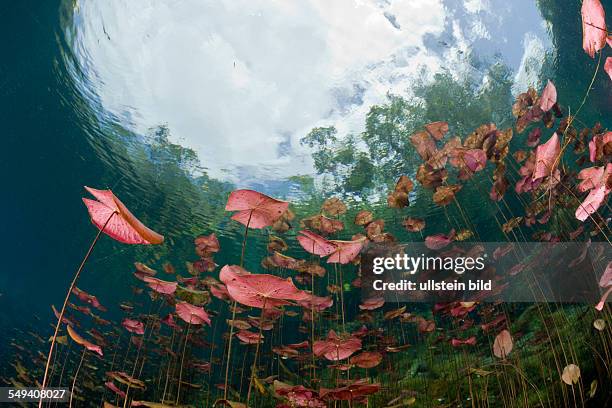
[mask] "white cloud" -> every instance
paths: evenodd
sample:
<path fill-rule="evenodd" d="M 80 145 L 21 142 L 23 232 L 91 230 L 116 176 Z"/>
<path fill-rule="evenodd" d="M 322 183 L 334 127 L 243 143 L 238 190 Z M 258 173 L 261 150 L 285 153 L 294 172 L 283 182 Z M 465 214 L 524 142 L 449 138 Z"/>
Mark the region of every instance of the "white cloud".
<path fill-rule="evenodd" d="M 341 133 L 362 131 L 368 107 L 384 101 L 388 91 L 405 95 L 422 66 L 432 75 L 443 66 L 452 66 L 457 76 L 464 75 L 463 57 L 474 40 L 492 38 L 489 29 L 477 13 L 491 10 L 490 0 L 469 0 L 463 5 L 472 17 L 469 21 L 459 21 L 440 0 L 311 0 L 307 1 L 265 0 L 188 0 L 176 1 L 140 0 L 81 0 L 75 16 L 77 37 L 75 46 L 104 108 L 124 120 L 124 125 L 141 134 L 151 127 L 166 123 L 174 141 L 194 149 L 210 175 L 245 185 L 255 180 L 279 179 L 291 174 L 312 172 L 309 154 L 298 142 L 313 126 L 335 124 Z M 431 50 L 425 38 L 449 35 L 447 47 Z"/>
<path fill-rule="evenodd" d="M 438 1 L 425 0 L 401 2 L 381 6 L 369 1 L 339 1 L 315 0 L 304 2 L 236 0 L 220 1 L 189 0 L 172 2 L 149 0 L 120 0 L 101 2 L 90 0 L 79 3 L 78 45 L 88 60 L 95 89 L 106 109 L 125 119 L 125 124 L 140 134 L 153 125 L 167 124 L 175 141 L 195 149 L 213 177 L 232 178 L 221 170 L 252 165 L 264 171 L 266 167 L 273 173 L 310 171 L 310 162 L 297 163 L 290 157 L 278 155 L 277 145 L 290 137 L 292 150 L 300 150 L 298 139 L 320 119 L 333 120 L 343 108 L 335 94 L 340 88 L 350 97 L 356 82 L 364 86 L 360 110 L 373 103 L 382 101 L 387 91 L 393 88 L 389 75 L 404 75 L 417 68 L 413 63 L 375 70 L 366 80 L 363 75 L 369 66 L 391 58 L 399 49 L 418 47 L 423 50 L 410 57 L 422 63 L 436 63 L 424 51 L 422 40 L 425 34 L 442 32 L 444 25 L 444 9 Z M 390 22 L 385 14 L 394 16 L 400 30 Z M 354 120 L 362 125 L 364 113 Z"/>
<path fill-rule="evenodd" d="M 481 12 L 486 11 L 490 9 L 490 5 L 488 0 L 465 0 L 464 2 L 464 6 L 466 10 L 470 13 L 475 14 Z"/>
<path fill-rule="evenodd" d="M 544 60 L 547 49 L 540 38 L 530 32 L 526 32 L 523 41 L 524 52 L 520 66 L 515 76 L 513 87 L 513 93 L 516 95 L 527 90 L 530 86 L 538 89 L 540 84 L 540 78 L 543 67 L 542 63 Z"/>

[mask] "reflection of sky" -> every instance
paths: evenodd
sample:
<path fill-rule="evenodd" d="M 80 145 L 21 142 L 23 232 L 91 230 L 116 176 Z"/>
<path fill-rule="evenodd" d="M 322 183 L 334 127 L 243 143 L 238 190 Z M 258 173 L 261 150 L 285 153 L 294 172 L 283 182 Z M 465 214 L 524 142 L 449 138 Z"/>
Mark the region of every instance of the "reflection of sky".
<path fill-rule="evenodd" d="M 537 80 L 537 73 L 527 73 L 529 55 L 538 57 L 551 44 L 534 1 L 474 0 L 406 0 L 344 0 L 272 1 L 238 0 L 216 1 L 190 0 L 167 2 L 151 0 L 116 0 L 105 2 L 81 0 L 77 9 L 75 51 L 104 107 L 124 120 L 124 126 L 143 134 L 151 127 L 166 123 L 174 141 L 197 151 L 204 166 L 212 176 L 236 182 L 240 186 L 312 172 L 309 153 L 298 142 L 314 126 L 335 125 L 341 134 L 361 131 L 369 105 L 384 102 L 387 92 L 409 95 L 411 83 L 424 66 L 429 76 L 445 66 L 458 76 L 475 74 L 464 61 L 471 49 L 480 57 L 492 57 L 498 53 L 516 72 L 522 86 Z"/>

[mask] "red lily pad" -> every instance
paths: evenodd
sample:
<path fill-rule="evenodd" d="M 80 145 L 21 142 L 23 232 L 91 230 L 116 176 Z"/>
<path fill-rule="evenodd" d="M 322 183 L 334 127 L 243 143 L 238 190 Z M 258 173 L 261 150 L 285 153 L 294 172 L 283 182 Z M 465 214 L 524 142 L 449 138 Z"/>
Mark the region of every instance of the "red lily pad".
<path fill-rule="evenodd" d="M 244 189 L 234 191 L 230 194 L 225 209 L 227 211 L 238 211 L 231 218 L 250 228 L 260 229 L 272 225 L 288 208 L 289 202 L 278 200 L 253 190 Z"/>

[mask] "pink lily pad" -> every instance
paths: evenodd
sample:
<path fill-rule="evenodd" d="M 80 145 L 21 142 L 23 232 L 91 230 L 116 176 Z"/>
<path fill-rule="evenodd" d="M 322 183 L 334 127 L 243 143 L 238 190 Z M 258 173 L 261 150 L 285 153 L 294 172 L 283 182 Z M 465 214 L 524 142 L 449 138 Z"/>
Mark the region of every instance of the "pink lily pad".
<path fill-rule="evenodd" d="M 229 197 L 225 209 L 227 211 L 238 211 L 231 218 L 250 228 L 260 229 L 273 224 L 287 210 L 289 203 L 285 201 L 278 200 L 253 190 L 243 189 L 245 190 L 237 190 L 232 192 Z"/>
<path fill-rule="evenodd" d="M 103 232 L 112 238 L 120 242 L 128 244 L 160 244 L 165 240 L 163 236 L 150 229 L 137 219 L 117 197 L 113 194 L 111 190 L 101 190 L 85 187 L 86 190 L 99 201 L 83 198 L 91 218 L 92 223 L 101 229 L 106 225 Z"/>
<path fill-rule="evenodd" d="M 197 325 L 201 325 L 205 323 L 210 326 L 211 322 L 210 317 L 202 307 L 194 306 L 189 303 L 185 302 L 178 302 L 175 307 L 177 315 L 184 321 L 187 323 Z"/>

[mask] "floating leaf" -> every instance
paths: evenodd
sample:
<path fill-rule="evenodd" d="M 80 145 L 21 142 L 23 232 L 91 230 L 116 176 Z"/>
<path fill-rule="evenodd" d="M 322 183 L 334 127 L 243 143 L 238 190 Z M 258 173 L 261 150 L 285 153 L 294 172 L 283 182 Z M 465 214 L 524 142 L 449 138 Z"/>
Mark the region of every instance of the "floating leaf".
<path fill-rule="evenodd" d="M 297 236 L 297 239 L 303 249 L 310 253 L 321 256 L 326 256 L 331 254 L 336 250 L 336 246 L 332 243 L 323 237 L 310 231 L 306 230 L 303 230 L 298 233 L 302 234 Z"/>
<path fill-rule="evenodd" d="M 322 408 L 326 406 L 324 402 L 319 397 L 318 393 L 301 385 L 293 386 L 274 380 L 273 385 L 273 391 L 276 396 L 286 398 L 289 405 L 285 405 L 292 407 L 303 407 Z"/>
<path fill-rule="evenodd" d="M 143 280 L 150 288 L 156 292 L 163 294 L 172 294 L 176 291 L 178 283 L 176 282 L 170 282 L 161 280 L 153 277 L 145 276 Z"/>
<path fill-rule="evenodd" d="M 366 226 L 366 232 L 367 236 L 369 239 L 373 239 L 377 236 L 382 234 L 384 229 L 384 220 L 380 219 L 379 220 L 373 221 Z"/>
<path fill-rule="evenodd" d="M 260 336 L 259 333 L 255 333 L 247 330 L 242 330 L 236 333 L 236 337 L 238 337 L 242 343 L 247 344 L 254 344 L 261 343 L 263 339 L 263 336 Z"/>
<path fill-rule="evenodd" d="M 477 172 L 484 169 L 486 165 L 487 159 L 486 153 L 480 149 L 471 149 L 463 152 L 463 160 L 466 166 L 473 172 Z"/>
<path fill-rule="evenodd" d="M 202 307 L 194 306 L 189 303 L 185 302 L 178 302 L 176 305 L 176 313 L 181 319 L 187 323 L 195 325 L 201 325 L 205 323 L 210 326 L 211 322 L 210 318 L 206 312 Z"/>
<path fill-rule="evenodd" d="M 330 330 L 327 336 L 326 340 L 315 341 L 313 345 L 313 352 L 317 357 L 322 355 L 327 359 L 333 361 L 337 361 L 345 359 L 351 356 L 352 354 L 361 349 L 362 344 L 360 339 L 349 335 L 342 336 L 338 336 L 334 330 Z"/>
<path fill-rule="evenodd" d="M 451 339 L 451 343 L 452 347 L 458 347 L 466 345 L 472 346 L 476 345 L 476 338 L 477 337 L 473 336 L 466 339 L 457 339 L 455 338 Z"/>
<path fill-rule="evenodd" d="M 409 193 L 413 190 L 414 186 L 414 184 L 410 179 L 408 176 L 403 175 L 401 176 L 400 176 L 395 186 L 394 191 L 397 192 Z"/>
<path fill-rule="evenodd" d="M 82 302 L 87 303 L 91 305 L 97 309 L 101 311 L 106 311 L 107 309 L 103 306 L 100 303 L 96 296 L 90 294 L 82 290 L 77 287 L 72 288 L 72 293 L 76 295 Z"/>
<path fill-rule="evenodd" d="M 490 371 L 479 368 L 470 368 L 469 371 L 471 374 L 475 374 L 482 377 L 485 377 L 493 373 L 493 371 Z"/>
<path fill-rule="evenodd" d="M 363 396 L 372 394 L 377 392 L 381 389 L 380 384 L 373 383 L 375 384 L 368 383 L 365 379 L 355 381 L 349 385 L 332 389 L 329 389 L 321 387 L 320 391 L 320 395 L 322 398 L 334 400 L 347 400 L 351 401 Z"/>
<path fill-rule="evenodd" d="M 400 308 L 389 311 L 386 312 L 383 317 L 384 320 L 391 320 L 401 316 L 401 315 L 405 313 L 406 309 L 406 306 L 405 306 L 400 307 Z"/>
<path fill-rule="evenodd" d="M 542 132 L 541 128 L 534 128 L 529 134 L 527 140 L 527 145 L 530 147 L 534 147 L 539 144 L 540 139 L 542 134 Z"/>
<path fill-rule="evenodd" d="M 316 230 L 324 234 L 333 234 L 340 231 L 344 229 L 344 224 L 338 220 L 330 219 L 321 214 L 302 219 L 301 224 L 305 228 Z"/>
<path fill-rule="evenodd" d="M 333 304 L 333 300 L 331 296 L 325 297 L 321 297 L 310 294 L 306 294 L 308 295 L 304 299 L 298 300 L 298 304 L 303 307 L 309 309 L 313 309 L 319 312 L 331 307 Z"/>
<path fill-rule="evenodd" d="M 87 208 L 93 224 L 100 229 L 104 228 L 103 232 L 112 238 L 120 242 L 128 244 L 160 244 L 165 240 L 163 236 L 148 228 L 134 216 L 120 200 L 115 196 L 111 190 L 98 190 L 85 186 L 86 190 L 95 197 L 98 201 L 85 198 L 82 199 Z"/>
<path fill-rule="evenodd" d="M 407 193 L 403 192 L 394 191 L 389 194 L 387 198 L 387 201 L 389 208 L 394 208 L 396 209 L 403 208 L 409 205 L 409 197 Z"/>
<path fill-rule="evenodd" d="M 122 398 L 125 398 L 126 396 L 125 392 L 119 389 L 113 382 L 109 381 L 107 382 L 105 382 L 105 386 L 112 391 Z"/>
<path fill-rule="evenodd" d="M 443 186 L 438 186 L 433 196 L 433 202 L 441 206 L 445 206 L 449 204 L 453 201 L 455 197 L 455 193 L 462 189 L 462 185 L 447 185 Z"/>
<path fill-rule="evenodd" d="M 291 227 L 290 223 L 295 217 L 295 215 L 289 208 L 272 224 L 271 228 L 275 231 L 281 233 L 287 232 Z"/>
<path fill-rule="evenodd" d="M 169 262 L 165 262 L 163 265 L 163 270 L 164 268 L 165 273 L 170 274 L 175 274 L 176 272 L 176 271 L 173 265 Z"/>
<path fill-rule="evenodd" d="M 612 150 L 612 131 L 603 134 L 599 134 L 595 135 L 589 143 L 589 158 L 591 162 L 602 160 L 609 158 L 610 154 Z"/>
<path fill-rule="evenodd" d="M 417 318 L 417 328 L 420 334 L 421 333 L 429 333 L 434 331 L 436 326 L 435 325 L 435 321 L 426 319 L 421 317 Z"/>
<path fill-rule="evenodd" d="M 370 211 L 362 210 L 357 213 L 354 221 L 355 225 L 364 226 L 368 224 L 373 221 L 373 215 Z"/>
<path fill-rule="evenodd" d="M 467 229 L 463 229 L 463 230 L 457 232 L 455 239 L 457 241 L 464 241 L 471 238 L 474 234 L 473 231 Z"/>
<path fill-rule="evenodd" d="M 122 321 L 122 326 L 127 330 L 132 333 L 139 335 L 143 335 L 144 333 L 144 324 L 141 322 L 133 319 L 129 319 L 127 318 Z"/>
<path fill-rule="evenodd" d="M 510 219 L 507 222 L 502 225 L 502 231 L 505 233 L 510 233 L 514 228 L 518 227 L 523 220 L 523 217 L 514 217 Z"/>
<path fill-rule="evenodd" d="M 372 368 L 378 366 L 381 362 L 383 357 L 381 353 L 377 352 L 363 352 L 350 358 L 350 362 L 361 368 L 365 368 L 367 369 Z"/>
<path fill-rule="evenodd" d="M 608 297 L 612 292 L 612 286 L 610 286 L 602 296 L 599 302 L 595 307 L 596 310 L 601 311 L 602 311 L 605 305 L 606 301 Z"/>
<path fill-rule="evenodd" d="M 351 241 L 344 241 L 334 240 L 330 241 L 335 247 L 334 252 L 327 258 L 327 263 L 335 263 L 346 264 L 350 262 L 356 258 L 359 254 L 365 243 L 367 237 L 362 237 Z"/>
<path fill-rule="evenodd" d="M 493 348 L 493 352 L 496 357 L 503 359 L 512 351 L 513 345 L 512 336 L 508 330 L 502 330 L 496 337 L 494 341 Z"/>
<path fill-rule="evenodd" d="M 604 169 L 604 166 L 586 168 L 580 171 L 577 176 L 578 179 L 582 180 L 580 184 L 577 187 L 580 192 L 585 192 L 598 187 L 605 185 L 607 180 L 612 174 L 612 163 L 609 163 Z"/>
<path fill-rule="evenodd" d="M 338 216 L 346 213 L 347 209 L 346 205 L 339 199 L 335 197 L 333 197 L 326 200 L 323 204 L 321 208 L 323 212 L 330 216 Z"/>
<path fill-rule="evenodd" d="M 434 139 L 432 139 L 429 133 L 424 131 L 420 131 L 410 136 L 410 140 L 418 153 L 424 161 L 426 161 L 433 157 L 437 151 Z"/>
<path fill-rule="evenodd" d="M 235 275 L 230 281 L 226 282 L 227 289 L 231 297 L 243 305 L 260 308 L 272 308 L 278 306 L 290 304 L 288 300 L 304 300 L 308 295 L 296 287 L 290 278 L 285 279 L 275 276 L 267 274 L 247 274 L 245 275 Z"/>
<path fill-rule="evenodd" d="M 365 300 L 359 305 L 359 309 L 364 310 L 374 310 L 379 308 L 383 306 L 385 302 L 385 301 L 383 297 L 375 296 L 377 297 L 372 297 Z"/>
<path fill-rule="evenodd" d="M 217 253 L 220 249 L 220 245 L 216 235 L 213 233 L 207 236 L 203 235 L 195 238 L 194 243 L 196 247 L 196 252 L 198 256 L 203 257 L 211 255 L 209 254 Z"/>
<path fill-rule="evenodd" d="M 576 218 L 581 221 L 585 221 L 591 214 L 595 213 L 598 209 L 603 203 L 608 191 L 605 186 L 600 186 L 599 188 L 593 189 L 590 192 L 583 202 L 579 205 L 575 213 Z"/>
<path fill-rule="evenodd" d="M 554 133 L 552 137 L 544 144 L 537 147 L 535 155 L 535 167 L 532 178 L 534 180 L 548 176 L 552 174 L 558 164 L 558 159 L 561 149 L 559 139 L 557 133 Z"/>
<path fill-rule="evenodd" d="M 73 341 L 89 350 L 98 353 L 102 358 L 103 354 L 101 347 L 90 342 L 86 340 L 82 337 L 69 325 L 67 325 L 67 330 L 69 335 Z"/>
<path fill-rule="evenodd" d="M 107 376 L 125 385 L 127 385 L 133 388 L 141 389 L 145 389 L 145 383 L 142 381 L 131 376 L 124 372 L 118 371 L 113 371 L 105 373 Z"/>
<path fill-rule="evenodd" d="M 544 112 L 548 112 L 555 105 L 557 101 L 557 91 L 555 86 L 552 81 L 548 80 L 547 84 L 540 98 L 539 106 Z"/>
<path fill-rule="evenodd" d="M 404 220 L 402 224 L 406 229 L 407 230 L 411 232 L 418 232 L 425 228 L 425 220 L 409 217 Z"/>
<path fill-rule="evenodd" d="M 568 385 L 572 385 L 578 383 L 581 375 L 580 369 L 577 365 L 573 364 L 568 364 L 564 369 L 561 377 L 563 382 Z"/>
<path fill-rule="evenodd" d="M 437 187 L 441 185 L 445 182 L 448 177 L 448 171 L 445 169 L 435 169 L 430 165 L 425 163 L 420 165 L 417 171 L 416 179 L 421 183 L 424 188 L 432 189 Z"/>
<path fill-rule="evenodd" d="M 588 395 L 590 397 L 588 398 L 593 398 L 595 396 L 598 386 L 598 382 L 596 379 L 591 382 L 591 383 Z"/>
<path fill-rule="evenodd" d="M 449 126 L 447 122 L 439 121 L 433 122 L 425 125 L 426 130 L 433 138 L 437 140 L 441 140 L 446 134 L 449 130 Z"/>
<path fill-rule="evenodd" d="M 225 209 L 227 211 L 238 211 L 231 218 L 250 228 L 260 229 L 273 224 L 288 208 L 289 203 L 284 201 L 278 200 L 253 190 L 243 189 L 245 190 L 237 190 L 232 192 L 229 197 Z"/>
<path fill-rule="evenodd" d="M 593 324 L 594 328 L 598 330 L 598 331 L 602 331 L 605 329 L 606 325 L 606 324 L 605 320 L 601 319 L 596 319 Z"/>
<path fill-rule="evenodd" d="M 601 50 L 606 44 L 607 35 L 604 9 L 600 1 L 601 0 L 583 0 L 581 9 L 583 38 L 583 49 L 592 59 L 595 53 Z"/>
<path fill-rule="evenodd" d="M 425 246 L 430 249 L 437 250 L 443 248 L 449 244 L 454 240 L 455 235 L 455 231 L 453 229 L 448 235 L 440 234 L 436 234 L 429 236 L 425 238 Z"/>
<path fill-rule="evenodd" d="M 282 252 L 287 250 L 288 246 L 286 242 L 281 238 L 270 234 L 269 238 L 269 242 L 267 248 L 269 252 Z"/>
<path fill-rule="evenodd" d="M 188 408 L 188 406 L 184 405 L 175 405 L 173 404 L 171 405 L 158 402 L 144 401 L 136 400 L 132 400 L 131 405 L 133 407 L 138 406 L 142 406 L 150 408 Z M 231 408 L 246 408 L 246 406 L 242 405 L 242 407 L 238 406 Z"/>
<path fill-rule="evenodd" d="M 209 291 L 194 289 L 191 287 L 187 287 L 177 286 L 177 289 L 175 293 L 176 299 L 184 301 L 196 306 L 201 306 L 209 303 L 210 299 L 210 295 Z"/>

